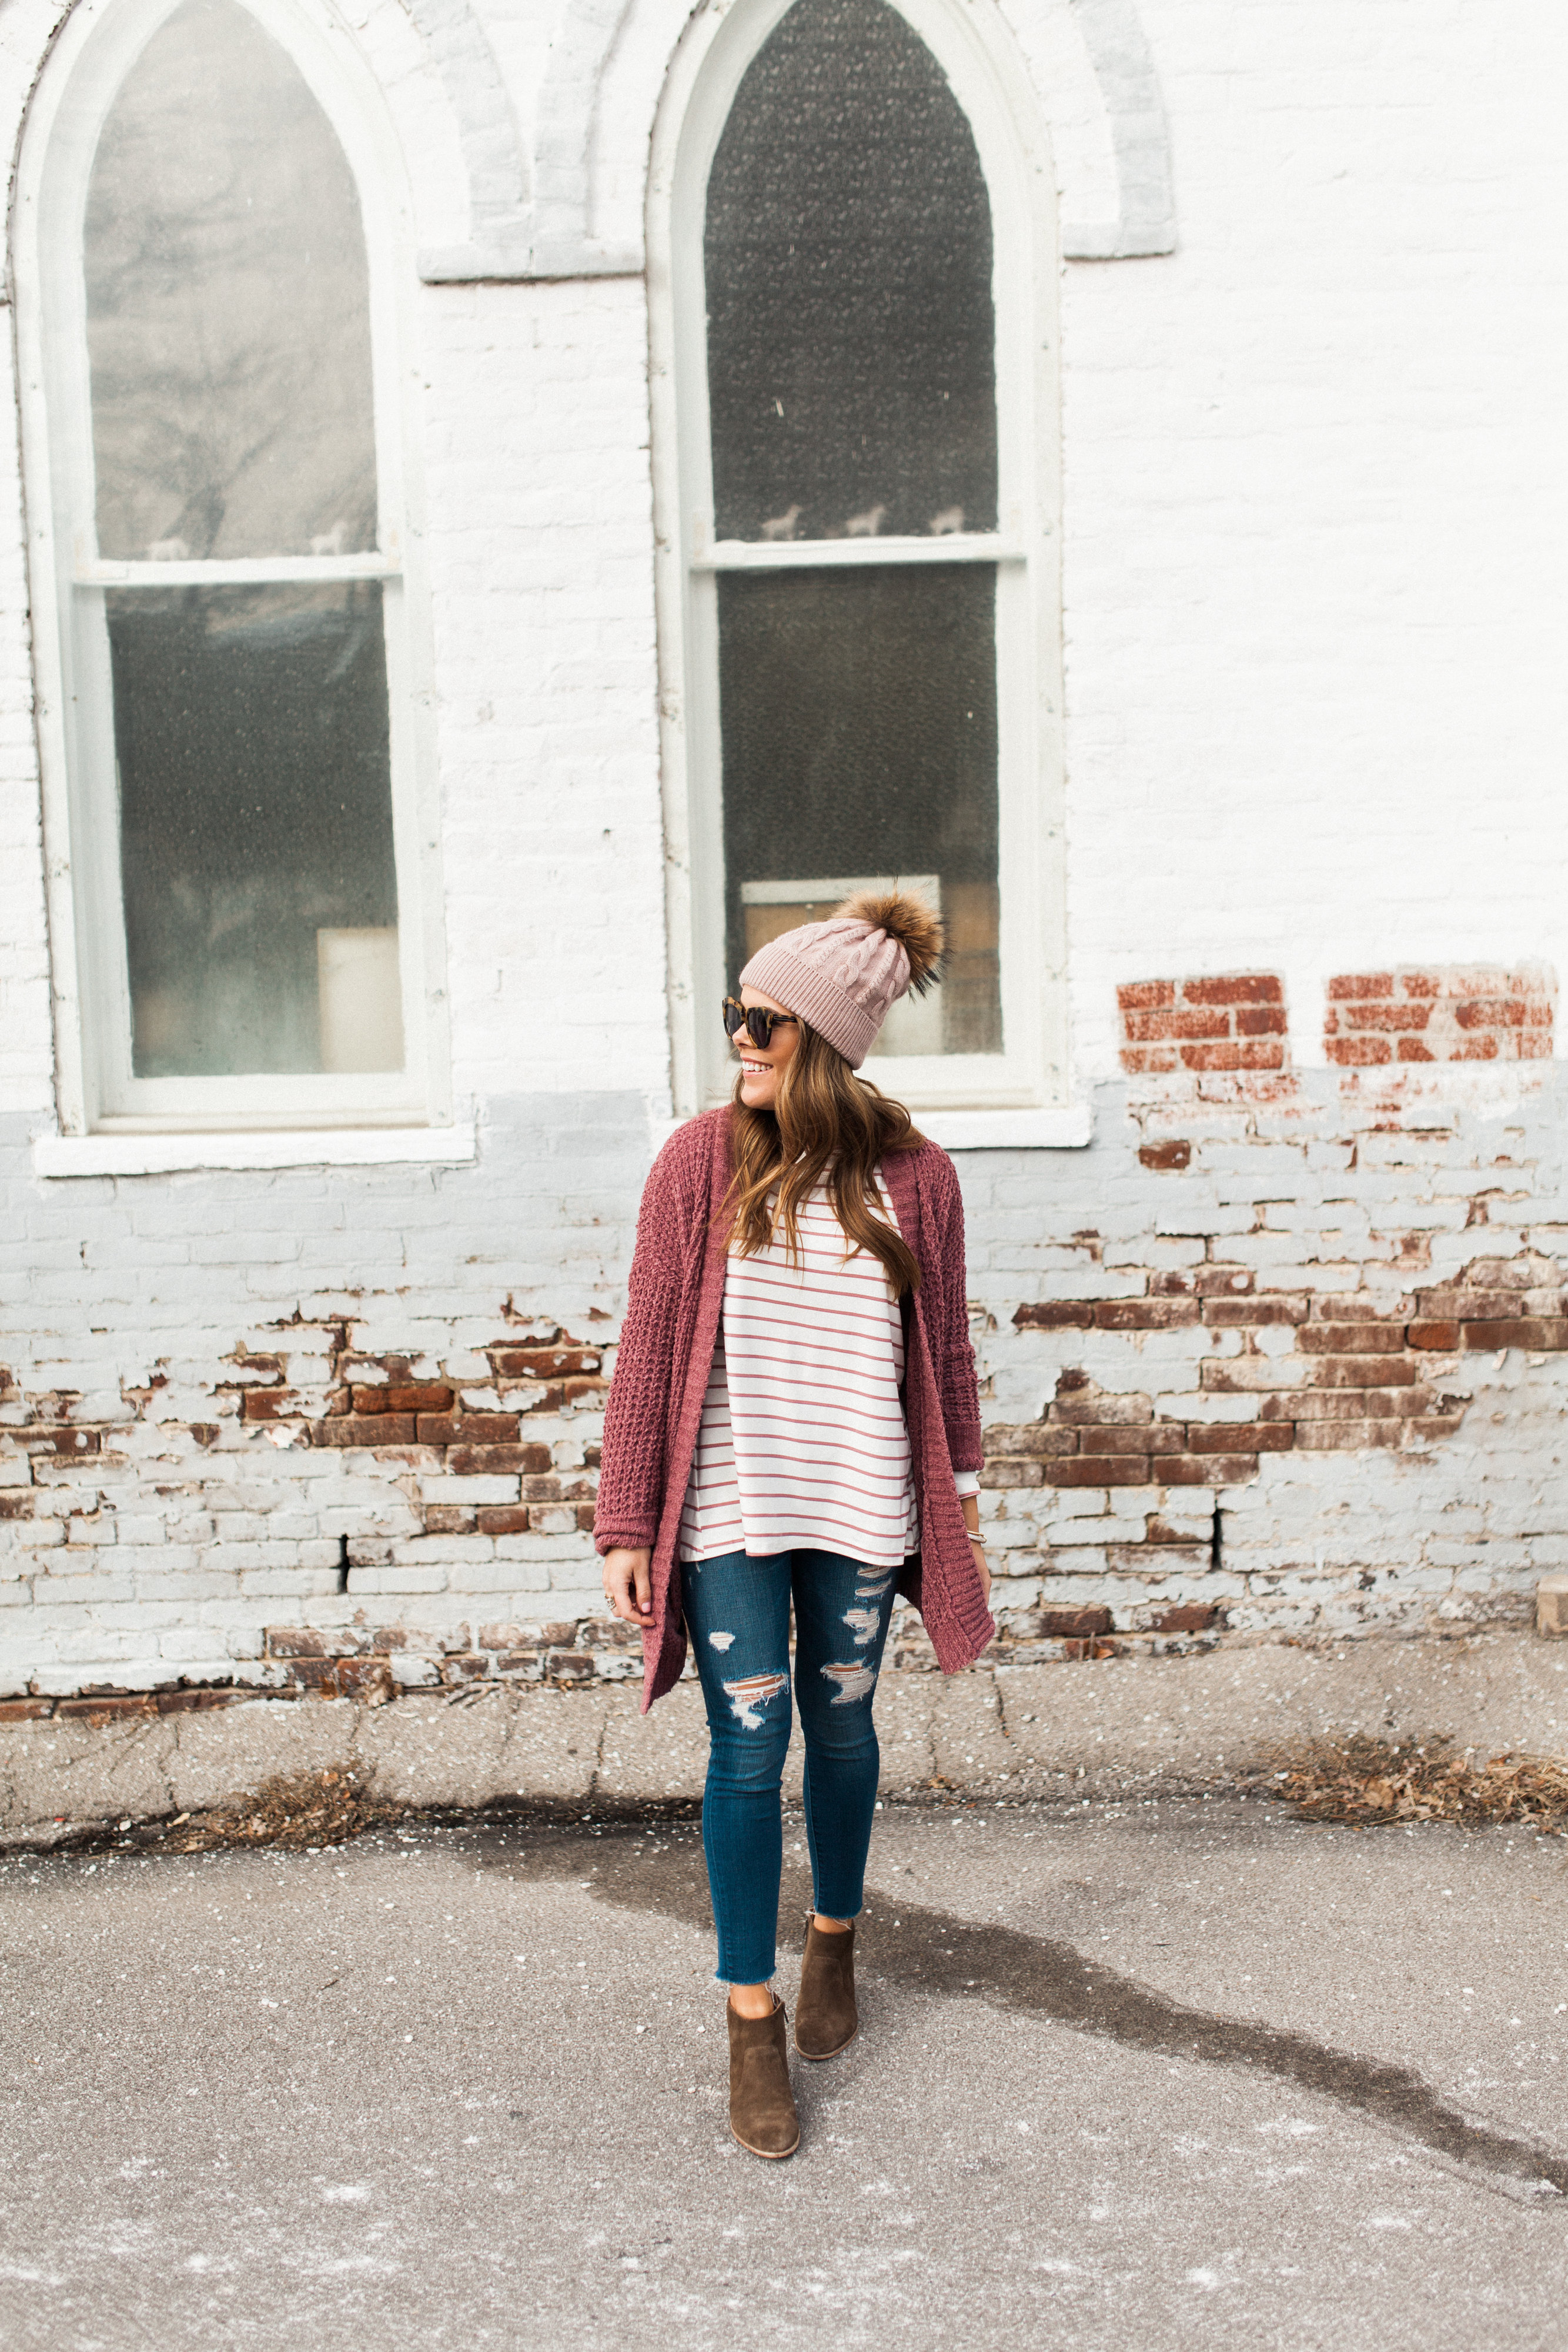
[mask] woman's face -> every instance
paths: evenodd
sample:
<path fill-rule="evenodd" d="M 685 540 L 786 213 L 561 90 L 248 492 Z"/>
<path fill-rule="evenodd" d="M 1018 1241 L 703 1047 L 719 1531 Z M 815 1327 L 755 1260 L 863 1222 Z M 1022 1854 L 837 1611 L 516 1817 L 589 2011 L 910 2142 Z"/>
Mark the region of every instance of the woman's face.
<path fill-rule="evenodd" d="M 740 1098 L 749 1108 L 771 1109 L 775 1104 L 781 1073 L 798 1050 L 800 1032 L 796 1021 L 779 1023 L 773 1028 L 768 1047 L 758 1048 L 743 1028 L 733 1041 L 741 1067 Z M 740 1002 L 748 1008 L 758 1006 L 784 1013 L 789 1008 L 747 984 L 741 989 Z"/>

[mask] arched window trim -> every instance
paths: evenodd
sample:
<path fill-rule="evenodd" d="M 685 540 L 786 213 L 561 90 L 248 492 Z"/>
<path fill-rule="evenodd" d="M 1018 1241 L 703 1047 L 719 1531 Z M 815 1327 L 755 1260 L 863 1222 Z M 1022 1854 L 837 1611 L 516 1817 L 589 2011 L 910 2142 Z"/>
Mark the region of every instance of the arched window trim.
<path fill-rule="evenodd" d="M 687 1115 L 727 1092 L 716 1003 L 725 987 L 716 579 L 723 569 L 980 559 L 998 563 L 998 768 L 1004 1055 L 908 1057 L 879 1066 L 896 1092 L 921 1108 L 969 1116 L 951 1123 L 953 1139 L 1030 1140 L 1017 1115 L 1058 1110 L 1068 1103 L 1062 852 L 1057 335 L 1058 237 L 1053 171 L 1035 95 L 1009 34 L 985 2 L 960 11 L 944 0 L 892 0 L 942 66 L 971 125 L 991 199 L 996 260 L 998 532 L 988 537 L 715 545 L 707 394 L 703 238 L 708 172 L 743 76 L 790 0 L 738 0 L 727 11 L 709 5 L 694 17 L 673 60 L 654 130 L 649 184 L 648 269 L 673 1089 L 676 1114 Z"/>
<path fill-rule="evenodd" d="M 130 1006 L 120 880 L 110 690 L 105 631 L 78 626 L 78 599 L 151 569 L 97 559 L 83 236 L 89 181 L 99 132 L 130 66 L 180 0 L 78 0 L 46 61 L 30 100 L 18 152 L 11 236 L 56 1044 L 57 1104 L 61 1134 L 445 1126 L 452 1116 L 427 591 L 423 571 L 423 513 L 407 368 L 414 236 L 401 155 L 374 82 L 344 26 L 315 0 L 241 0 L 258 25 L 285 48 L 338 135 L 358 188 L 367 247 L 380 518 L 379 551 L 366 555 L 158 563 L 160 585 L 374 578 L 382 582 L 386 640 L 393 839 L 397 872 L 405 1067 L 402 1073 L 137 1079 L 130 1072 Z"/>

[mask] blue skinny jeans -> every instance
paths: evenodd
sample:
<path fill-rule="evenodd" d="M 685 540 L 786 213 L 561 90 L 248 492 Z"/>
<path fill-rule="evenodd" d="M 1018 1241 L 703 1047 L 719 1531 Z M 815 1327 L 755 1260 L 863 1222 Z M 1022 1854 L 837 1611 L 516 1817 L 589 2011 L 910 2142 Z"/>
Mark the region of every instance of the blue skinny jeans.
<path fill-rule="evenodd" d="M 804 1806 L 816 1910 L 831 1918 L 852 1919 L 860 1912 L 881 1760 L 872 1707 L 891 1615 L 897 1570 L 866 1565 L 824 1550 L 797 1550 L 761 1558 L 737 1552 L 682 1567 L 685 1613 L 698 1670 L 712 1738 L 703 1810 L 704 1843 L 718 1937 L 717 1977 L 729 1983 L 761 1983 L 774 1975 L 782 1853 L 781 1777 L 791 1730 L 789 1622 L 792 1598 L 796 1630 L 796 1690 L 805 1744 Z"/>

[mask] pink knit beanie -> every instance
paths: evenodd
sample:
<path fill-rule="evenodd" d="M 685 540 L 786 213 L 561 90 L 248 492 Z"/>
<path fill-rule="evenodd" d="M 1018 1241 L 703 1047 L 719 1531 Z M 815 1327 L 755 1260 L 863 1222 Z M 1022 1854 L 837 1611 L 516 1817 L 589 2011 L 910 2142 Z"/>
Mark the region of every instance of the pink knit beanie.
<path fill-rule="evenodd" d="M 923 994 L 935 977 L 944 939 L 941 919 L 924 901 L 900 894 L 863 894 L 847 900 L 830 919 L 802 925 L 765 944 L 744 966 L 739 982 L 772 997 L 815 1029 L 857 1069 L 864 1060 L 894 1003 L 910 989 Z"/>

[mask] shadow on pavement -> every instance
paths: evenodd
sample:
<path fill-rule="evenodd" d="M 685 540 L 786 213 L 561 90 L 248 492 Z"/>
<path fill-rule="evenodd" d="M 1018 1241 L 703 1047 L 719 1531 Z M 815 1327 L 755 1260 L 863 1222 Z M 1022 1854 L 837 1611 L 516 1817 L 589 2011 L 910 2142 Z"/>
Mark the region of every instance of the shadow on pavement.
<path fill-rule="evenodd" d="M 1087 1958 L 1065 1942 L 911 1904 L 901 1898 L 895 1909 L 880 1904 L 867 1916 L 875 1935 L 865 1956 L 865 1971 L 929 1996 L 978 2000 L 1102 2035 L 1126 2047 L 1172 2058 L 1259 2070 L 1341 2105 L 1417 2142 L 1490 2186 L 1543 2203 L 1568 2190 L 1568 2156 L 1465 2114 L 1448 2103 L 1412 2068 L 1354 2054 L 1298 2033 L 1207 2012 L 1184 2004 Z M 485 1823 L 479 1834 L 480 1865 L 521 1878 L 575 1879 L 598 1901 L 707 1929 L 712 1921 L 702 1850 L 695 1833 L 653 1826 L 577 1828 Z M 781 1915 L 804 1916 L 810 1895 L 805 1872 L 786 1866 Z"/>

